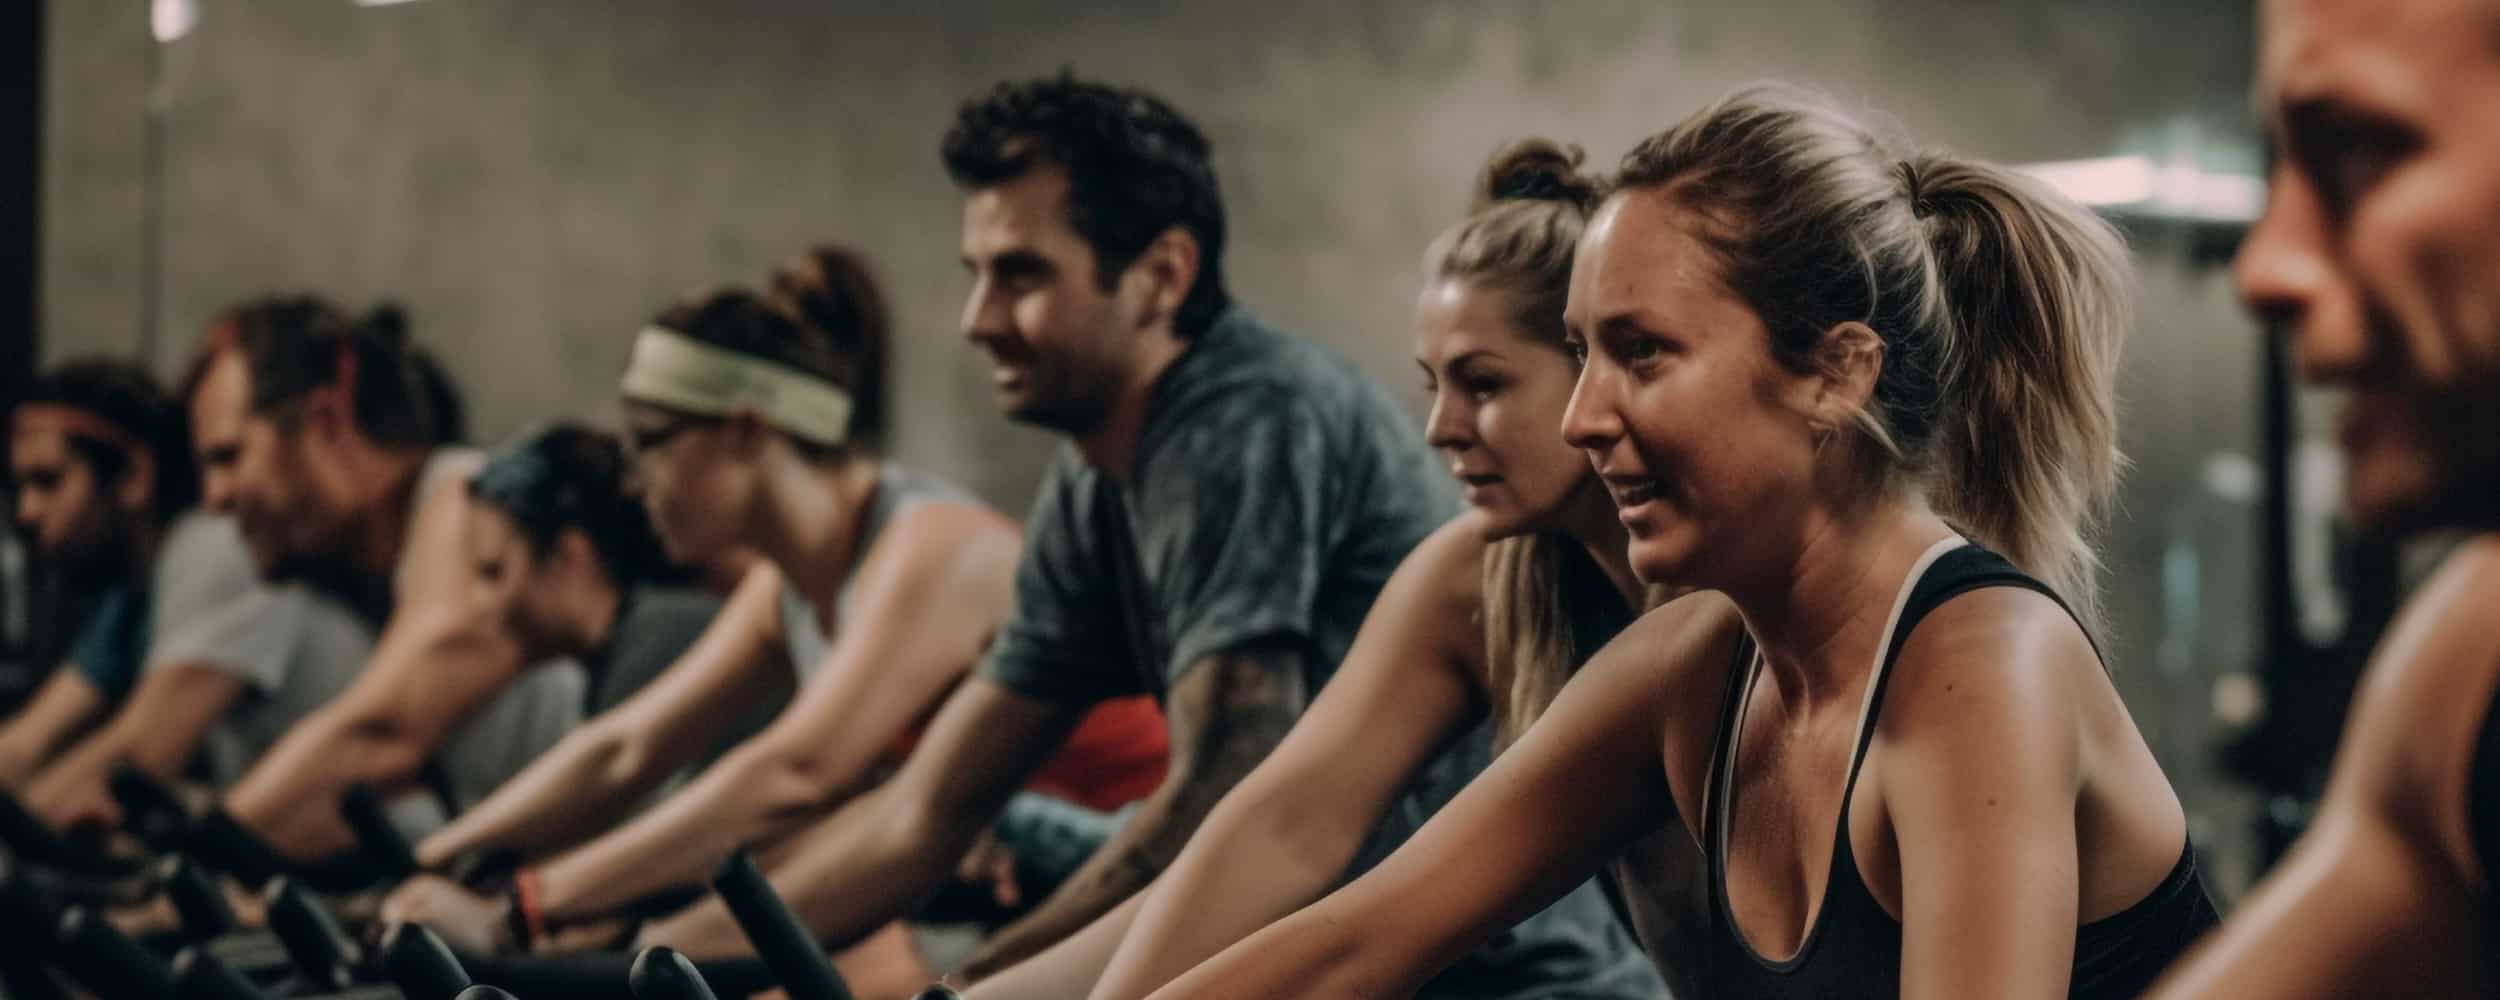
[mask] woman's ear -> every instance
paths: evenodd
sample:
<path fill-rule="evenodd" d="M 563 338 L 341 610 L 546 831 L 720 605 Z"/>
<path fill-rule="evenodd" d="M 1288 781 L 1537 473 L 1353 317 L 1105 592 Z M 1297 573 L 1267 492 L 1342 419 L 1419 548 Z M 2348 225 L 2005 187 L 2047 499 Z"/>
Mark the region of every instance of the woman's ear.
<path fill-rule="evenodd" d="M 599 559 L 595 547 L 584 530 L 568 526 L 557 532 L 549 553 L 549 562 L 560 561 L 589 570 L 599 569 Z"/>
<path fill-rule="evenodd" d="M 1850 320 L 1829 329 L 1816 349 L 1814 360 L 1818 377 L 1809 417 L 1818 427 L 1835 430 L 1849 425 L 1870 406 L 1887 348 L 1881 337 L 1865 323 Z"/>

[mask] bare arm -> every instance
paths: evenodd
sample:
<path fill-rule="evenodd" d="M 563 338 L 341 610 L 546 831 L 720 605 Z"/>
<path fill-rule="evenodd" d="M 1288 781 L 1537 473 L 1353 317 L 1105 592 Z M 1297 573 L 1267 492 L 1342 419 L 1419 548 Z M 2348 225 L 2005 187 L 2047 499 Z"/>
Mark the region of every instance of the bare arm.
<path fill-rule="evenodd" d="M 58 829 L 119 826 L 120 812 L 108 789 L 108 780 L 115 767 L 128 763 L 163 782 L 176 780 L 210 729 L 245 692 L 245 682 L 209 664 L 179 663 L 150 670 L 139 680 L 126 704 L 107 724 L 42 773 L 28 789 L 28 809 Z"/>
<path fill-rule="evenodd" d="M 1133 895 L 1110 912 L 1086 925 L 1083 929 L 1030 958 L 1011 965 L 961 991 L 968 1000 L 1068 1000 L 1087 996 L 1100 980 L 1155 889 L 1151 884 L 1147 890 Z"/>
<path fill-rule="evenodd" d="M 1142 803 L 1138 812 L 1052 895 L 1029 914 L 985 941 L 966 966 L 976 976 L 1027 957 L 1077 931 L 1141 890 L 1170 864 L 1212 809 L 1284 739 L 1307 704 L 1301 652 L 1252 649 L 1216 654 L 1188 668 L 1165 702 L 1173 757 L 1162 784 Z"/>
<path fill-rule="evenodd" d="M 1483 711 L 1481 630 L 1470 628 L 1480 602 L 1481 527 L 1464 517 L 1446 526 L 1418 546 L 1384 588 L 1342 666 L 1279 748 L 1222 801 L 1170 868 L 1154 881 L 1136 925 L 1091 993 L 1098 1000 L 1142 997 L 1236 941 L 1324 895 L 1344 874 L 1364 841 L 1413 774 Z"/>
<path fill-rule="evenodd" d="M 1582 883 L 1612 857 L 1675 814 L 1660 751 L 1681 714 L 1713 714 L 1716 699 L 1679 700 L 1688 685 L 1679 679 L 1687 646 L 1722 654 L 1724 645 L 1684 634 L 1724 619 L 1693 613 L 1690 598 L 1644 617 L 1589 662 L 1530 730 L 1394 854 L 1355 882 L 1248 937 L 1151 994 L 1157 1000 L 1191 997 L 1408 996 L 1445 967 Z"/>
<path fill-rule="evenodd" d="M 1034 700 L 977 676 L 951 695 L 899 774 L 793 838 L 795 854 L 770 872 L 772 884 L 819 940 L 837 951 L 910 911 L 950 875 L 958 858 L 1081 718 L 1082 707 Z M 716 898 L 644 930 L 640 945 L 665 944 L 700 958 L 744 954 L 748 946 Z"/>
<path fill-rule="evenodd" d="M 852 618 L 842 623 L 823 668 L 779 717 L 685 788 L 638 819 L 543 865 L 539 874 L 546 912 L 559 917 L 600 912 L 670 886 L 698 882 L 734 848 L 786 832 L 862 790 L 883 754 L 967 675 L 987 636 L 1008 612 L 1017 535 L 1005 519 L 980 507 L 950 504 L 919 507 L 883 532 L 860 572 Z"/>
<path fill-rule="evenodd" d="M 102 693 L 70 663 L 63 663 L 41 687 L 28 705 L 0 728 L 0 788 L 17 789 L 26 785 L 80 729 L 88 725 L 106 706 Z"/>
<path fill-rule="evenodd" d="M 770 682 L 769 671 L 785 668 L 778 649 L 780 576 L 768 563 L 753 567 L 703 633 L 665 673 L 613 710 L 580 726 L 484 800 L 417 845 L 418 862 L 430 868 L 481 850 L 502 849 L 537 852 L 559 847 L 611 825 L 635 804 L 638 796 L 704 752 L 722 719 L 733 717 Z"/>
<path fill-rule="evenodd" d="M 2159 1000 L 2219 997 L 2487 996 L 2500 993 L 2500 960 L 2487 945 L 2491 916 L 2489 875 L 2474 858 L 2470 804 L 2475 748 L 2500 679 L 2500 634 L 2489 614 L 2490 587 L 2500 586 L 2500 544 L 2483 538 L 2456 553 L 2413 600 L 2372 659 L 2335 762 L 2317 824 L 2232 916 L 2149 994 Z"/>
<path fill-rule="evenodd" d="M 505 688 L 524 666 L 520 647 L 485 603 L 474 596 L 463 560 L 462 525 L 468 500 L 465 489 L 447 480 L 423 500 L 407 539 L 395 610 L 367 664 L 347 690 L 291 728 L 224 798 L 224 809 L 286 856 L 308 859 L 334 854 L 355 842 L 337 813 L 340 794 L 357 783 L 388 791 L 407 787 L 458 725 Z"/>
<path fill-rule="evenodd" d="M 2031 592 L 1998 589 L 1959 596 L 1928 618 L 1903 646 L 1867 758 L 1899 855 L 1903 935 L 1899 995 L 1919 1000 L 2066 996 L 2082 893 L 2075 805 L 2081 789 L 2081 722 L 2071 679 L 2099 669 L 2088 645 L 2053 603 Z"/>

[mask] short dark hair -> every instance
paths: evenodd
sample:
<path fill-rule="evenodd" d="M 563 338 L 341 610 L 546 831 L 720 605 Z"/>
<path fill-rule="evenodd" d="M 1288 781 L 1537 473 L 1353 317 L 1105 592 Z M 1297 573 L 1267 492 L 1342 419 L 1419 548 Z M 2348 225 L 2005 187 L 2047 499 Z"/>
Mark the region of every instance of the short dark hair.
<path fill-rule="evenodd" d="M 360 432 L 379 446 L 396 449 L 431 448 L 456 441 L 462 432 L 458 392 L 446 373 L 409 343 L 405 311 L 393 303 L 380 304 L 356 320 L 332 303 L 313 295 L 289 294 L 253 300 L 228 309 L 213 326 L 186 382 L 184 398 L 192 396 L 210 364 L 228 348 L 240 351 L 251 377 L 251 412 L 291 419 L 294 406 L 314 390 L 337 384 L 342 372 L 352 370 L 352 417 Z"/>
<path fill-rule="evenodd" d="M 193 505 L 198 488 L 184 412 L 150 373 L 135 364 L 88 358 L 63 364 L 32 381 L 19 405 L 47 404 L 71 408 L 88 413 L 129 435 L 146 450 L 154 465 L 153 512 L 161 521 Z M 128 459 L 123 450 L 112 443 L 73 431 L 68 436 L 68 445 L 86 463 L 99 483 L 114 484 L 128 471 Z"/>
<path fill-rule="evenodd" d="M 615 435 L 566 421 L 527 432 L 498 448 L 468 483 L 470 496 L 509 515 L 535 554 L 543 558 L 560 531 L 568 527 L 581 530 L 616 586 L 624 590 L 645 582 L 673 580 L 677 575 L 667 563 L 663 547 L 639 499 L 627 492 L 628 458 Z"/>
<path fill-rule="evenodd" d="M 1197 275 L 1174 320 L 1176 335 L 1195 338 L 1230 304 L 1220 267 L 1227 223 L 1207 139 L 1197 126 L 1163 100 L 1145 91 L 1081 80 L 1065 70 L 1056 77 L 998 84 L 986 96 L 964 103 L 943 141 L 941 154 L 951 178 L 967 191 L 993 187 L 1021 177 L 1039 166 L 1054 165 L 1068 173 L 1068 220 L 1097 256 L 1097 280 L 1106 291 L 1153 240 L 1176 225 L 1196 239 L 1200 257 Z"/>

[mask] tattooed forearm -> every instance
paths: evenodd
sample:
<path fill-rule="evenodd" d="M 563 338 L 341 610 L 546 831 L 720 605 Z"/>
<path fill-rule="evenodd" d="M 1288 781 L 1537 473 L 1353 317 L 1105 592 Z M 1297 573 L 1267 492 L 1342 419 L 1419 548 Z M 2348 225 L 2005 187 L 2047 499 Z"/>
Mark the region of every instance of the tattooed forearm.
<path fill-rule="evenodd" d="M 1147 885 L 1178 856 L 1189 837 L 1226 793 L 1261 762 L 1282 740 L 1309 702 L 1303 653 L 1258 649 L 1217 654 L 1191 667 L 1166 698 L 1165 709 L 1173 757 L 1163 784 L 1142 805 L 1139 812 L 1052 896 L 1028 916 L 988 939 L 967 964 L 966 972 L 976 978 L 1032 955 L 1075 932 Z"/>

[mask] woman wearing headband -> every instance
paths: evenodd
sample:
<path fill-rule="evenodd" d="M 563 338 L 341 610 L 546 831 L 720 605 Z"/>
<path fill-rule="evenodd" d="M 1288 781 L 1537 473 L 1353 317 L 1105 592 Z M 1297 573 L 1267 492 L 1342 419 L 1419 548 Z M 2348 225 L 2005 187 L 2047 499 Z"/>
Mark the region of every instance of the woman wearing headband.
<path fill-rule="evenodd" d="M 1401 788 L 1455 739 L 1504 743 L 1528 727 L 1583 660 L 1628 623 L 1652 598 L 1625 561 L 1626 536 L 1601 483 L 1557 431 L 1577 370 L 1563 343 L 1562 309 L 1571 263 L 1598 186 L 1577 172 L 1578 152 L 1536 139 L 1502 150 L 1485 166 L 1473 211 L 1437 239 L 1424 256 L 1427 283 L 1416 310 L 1415 353 L 1434 403 L 1425 434 L 1463 485 L 1469 508 L 1417 547 L 1380 593 L 1346 662 L 1282 745 L 1220 803 L 1178 858 L 1147 891 L 1050 951 L 978 983 L 977 1000 L 1142 997 L 1228 945 L 1322 895 L 1341 881 Z M 1650 997 L 1664 991 L 1593 885 L 1542 918 L 1566 929 L 1584 952 L 1554 958 L 1583 963 L 1565 976 L 1581 997 Z M 1699 857 L 1686 842 L 1662 837 L 1637 854 L 1634 922 L 1661 952 L 1689 951 L 1674 940 L 1698 924 L 1697 894 Z M 1483 992 L 1455 968 L 1426 994 Z"/>
<path fill-rule="evenodd" d="M 1008 605 L 1019 538 L 1015 524 L 950 484 L 880 457 L 867 440 L 881 423 L 860 401 L 877 398 L 884 333 L 882 309 L 864 269 L 847 253 L 821 249 L 782 269 L 772 299 L 741 291 L 721 291 L 667 311 L 637 335 L 623 385 L 635 480 L 668 554 L 686 560 L 746 548 L 760 557 L 702 641 L 647 690 L 585 726 L 510 788 L 511 809 L 482 807 L 418 848 L 429 866 L 491 846 L 545 855 L 544 826 L 587 796 L 620 797 L 638 793 L 697 755 L 725 724 L 798 674 L 798 695 L 763 731 L 730 751 L 684 788 L 625 825 L 524 868 L 507 901 L 480 901 L 437 879 L 402 887 L 388 914 L 481 933 L 504 949 L 549 947 L 548 933 L 602 918 L 654 893 L 699 884 L 731 848 L 770 840 L 871 785 L 905 752 L 916 726 L 966 673 Z M 1154 788 L 1165 756 L 1152 704 L 1134 701 L 1096 712 L 1035 787 L 1090 806 L 1110 808 Z M 919 971 L 901 935 L 877 936 L 846 955 L 845 972 L 861 982 Z"/>
<path fill-rule="evenodd" d="M 1155 996 L 1401 995 L 1448 961 L 1588 875 L 1671 814 L 1694 818 L 1711 902 L 1702 997 L 2133 997 L 2214 918 L 2188 848 L 2184 813 L 2096 656 L 2089 525 L 2115 481 L 2114 363 L 2126 320 L 2123 248 L 2105 224 L 2031 181 L 1982 163 L 1900 152 L 1828 103 L 1778 87 L 1741 91 L 1634 148 L 1576 260 L 1565 320 L 1586 361 L 1564 427 L 1614 493 L 1634 570 L 1648 582 L 1705 590 L 1646 615 L 1592 660 L 1518 744 L 1398 853 L 1362 879 L 1191 971 Z"/>

